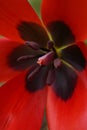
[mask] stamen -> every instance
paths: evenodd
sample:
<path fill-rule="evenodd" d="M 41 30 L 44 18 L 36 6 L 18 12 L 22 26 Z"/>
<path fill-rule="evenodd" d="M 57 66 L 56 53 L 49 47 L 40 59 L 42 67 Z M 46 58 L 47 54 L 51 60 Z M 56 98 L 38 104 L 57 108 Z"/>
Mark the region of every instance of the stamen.
<path fill-rule="evenodd" d="M 40 65 L 47 65 L 51 62 L 53 61 L 54 57 L 54 53 L 55 52 L 51 51 L 49 52 L 43 56 L 38 59 L 37 63 Z"/>
<path fill-rule="evenodd" d="M 33 76 L 38 73 L 39 69 L 40 71 L 41 66 L 40 66 L 36 68 L 30 73 L 29 74 L 27 77 L 28 80 L 32 80 Z"/>
<path fill-rule="evenodd" d="M 53 49 L 54 43 L 53 41 L 48 41 L 47 45 L 48 49 Z"/>
<path fill-rule="evenodd" d="M 52 70 L 49 70 L 46 83 L 49 85 L 50 85 L 54 82 L 55 78 L 54 69 L 50 69 Z"/>
<path fill-rule="evenodd" d="M 22 62 L 20 61 L 31 59 L 35 57 L 34 55 L 24 55 L 26 56 L 22 56 L 18 58 L 17 59 L 18 62 Z"/>
<path fill-rule="evenodd" d="M 26 41 L 25 44 L 29 46 L 31 48 L 35 50 L 39 50 L 40 48 L 39 44 L 35 43 L 37 42 L 30 41 Z"/>
<path fill-rule="evenodd" d="M 57 58 L 57 59 L 54 60 L 54 64 L 55 68 L 58 68 L 61 64 L 61 60 Z"/>

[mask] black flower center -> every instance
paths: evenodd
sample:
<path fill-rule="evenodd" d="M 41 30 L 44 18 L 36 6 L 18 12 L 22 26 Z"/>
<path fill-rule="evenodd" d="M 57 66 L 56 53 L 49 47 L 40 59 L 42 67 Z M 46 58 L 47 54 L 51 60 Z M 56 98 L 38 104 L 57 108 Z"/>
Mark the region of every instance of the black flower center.
<path fill-rule="evenodd" d="M 11 54 L 9 56 L 9 62 L 10 66 L 16 70 L 23 70 L 29 67 L 29 71 L 26 77 L 25 83 L 26 81 L 26 87 L 28 91 L 33 92 L 34 92 L 41 89 L 47 85 L 51 86 L 57 96 L 64 100 L 66 100 L 73 96 L 72 95 L 76 86 L 78 78 L 77 74 L 76 74 L 75 70 L 79 71 L 83 71 L 86 65 L 86 61 L 80 49 L 75 43 L 75 38 L 70 29 L 66 24 L 60 21 L 56 21 L 48 24 L 48 29 L 50 32 L 52 36 L 53 40 L 50 41 L 44 29 L 39 25 L 33 23 L 23 22 L 20 24 L 19 24 L 17 28 L 22 39 L 26 41 L 24 45 L 19 46 L 13 50 Z M 28 35 L 29 33 L 29 37 Z M 40 33 L 40 37 L 39 35 Z M 36 37 L 37 35 L 37 39 Z M 30 40 L 29 38 L 30 36 Z M 41 40 L 41 44 L 40 42 Z"/>

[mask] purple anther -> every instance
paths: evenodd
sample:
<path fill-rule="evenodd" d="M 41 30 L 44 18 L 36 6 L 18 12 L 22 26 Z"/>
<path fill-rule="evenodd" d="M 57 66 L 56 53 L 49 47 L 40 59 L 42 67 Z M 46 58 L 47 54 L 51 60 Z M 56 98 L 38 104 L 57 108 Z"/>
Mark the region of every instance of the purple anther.
<path fill-rule="evenodd" d="M 55 68 L 58 68 L 61 64 L 61 60 L 57 58 L 57 59 L 54 60 L 54 64 Z"/>
<path fill-rule="evenodd" d="M 54 82 L 55 78 L 55 74 L 54 69 L 50 69 L 52 70 L 49 70 L 46 83 L 49 85 L 50 85 Z"/>
<path fill-rule="evenodd" d="M 52 41 L 48 41 L 47 44 L 48 49 L 52 49 L 54 45 L 54 42 Z"/>
<path fill-rule="evenodd" d="M 22 56 L 18 58 L 17 59 L 18 62 L 25 60 L 31 59 L 35 57 L 34 55 L 24 55 L 26 56 Z"/>
<path fill-rule="evenodd" d="M 36 68 L 30 73 L 29 74 L 27 77 L 28 80 L 32 80 L 33 76 L 39 72 L 40 68 L 40 66 Z"/>
<path fill-rule="evenodd" d="M 26 41 L 25 44 L 29 46 L 31 48 L 35 50 L 39 50 L 40 48 L 39 44 L 35 42 L 31 41 Z"/>

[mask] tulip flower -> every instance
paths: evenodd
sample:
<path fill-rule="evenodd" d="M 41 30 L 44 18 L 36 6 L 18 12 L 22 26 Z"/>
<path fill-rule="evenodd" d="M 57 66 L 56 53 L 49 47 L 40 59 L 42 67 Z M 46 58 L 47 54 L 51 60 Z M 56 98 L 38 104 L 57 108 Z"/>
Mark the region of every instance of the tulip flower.
<path fill-rule="evenodd" d="M 4 36 L 0 40 L 0 82 L 6 82 L 0 89 L 0 130 L 39 130 L 41 129 L 44 113 L 46 110 L 46 114 L 49 130 L 87 130 L 87 47 L 84 42 L 87 38 L 87 0 L 42 0 L 41 9 L 41 20 L 37 15 L 27 0 L 5 0 L 7 1 L 0 0 L 0 35 Z"/>

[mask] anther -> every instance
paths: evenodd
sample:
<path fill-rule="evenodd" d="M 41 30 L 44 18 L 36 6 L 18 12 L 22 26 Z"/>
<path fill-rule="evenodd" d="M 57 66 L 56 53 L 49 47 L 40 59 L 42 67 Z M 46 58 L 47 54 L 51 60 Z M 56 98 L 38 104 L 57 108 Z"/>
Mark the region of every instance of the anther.
<path fill-rule="evenodd" d="M 53 49 L 54 43 L 53 41 L 48 41 L 47 44 L 48 49 Z"/>
<path fill-rule="evenodd" d="M 50 85 L 54 82 L 55 78 L 55 76 L 54 69 L 50 69 L 52 70 L 49 70 L 46 82 L 49 86 Z"/>
<path fill-rule="evenodd" d="M 51 51 L 49 52 L 43 56 L 39 58 L 38 59 L 37 63 L 40 65 L 47 65 L 51 62 L 52 62 L 54 58 L 54 54 L 55 55 L 53 51 Z"/>
<path fill-rule="evenodd" d="M 31 59 L 35 57 L 34 55 L 24 55 L 26 56 L 22 56 L 18 58 L 17 59 L 18 62 L 22 62 L 20 61 Z"/>
<path fill-rule="evenodd" d="M 61 65 L 61 60 L 58 58 L 54 60 L 54 67 L 57 68 Z"/>
<path fill-rule="evenodd" d="M 35 50 L 39 50 L 40 48 L 39 44 L 35 42 L 31 41 L 26 41 L 25 44 L 29 46 L 31 48 Z"/>
<path fill-rule="evenodd" d="M 40 71 L 41 66 L 40 66 L 36 68 L 30 73 L 29 74 L 27 77 L 27 80 L 32 80 L 33 76 L 38 73 L 39 69 Z"/>

